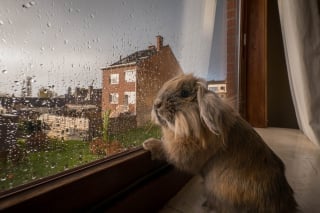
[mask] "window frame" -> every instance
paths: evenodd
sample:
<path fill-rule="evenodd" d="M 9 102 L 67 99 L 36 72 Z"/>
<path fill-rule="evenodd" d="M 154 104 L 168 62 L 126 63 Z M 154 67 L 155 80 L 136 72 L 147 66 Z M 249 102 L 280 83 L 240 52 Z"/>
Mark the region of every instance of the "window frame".
<path fill-rule="evenodd" d="M 129 69 L 124 71 L 125 73 L 125 82 L 130 83 L 135 83 L 136 81 L 136 69 Z M 133 73 L 133 80 L 130 80 L 130 77 L 129 80 L 127 74 L 129 73 Z"/>
<path fill-rule="evenodd" d="M 126 97 L 127 95 L 128 99 L 128 104 L 126 105 L 135 105 L 136 103 L 136 92 L 134 91 L 125 91 L 124 93 L 124 97 Z M 127 104 L 125 103 L 124 103 L 125 105 Z"/>
<path fill-rule="evenodd" d="M 127 207 L 121 205 L 116 208 L 126 208 L 129 206 L 135 206 L 135 201 L 129 201 L 133 198 L 129 195 L 133 192 L 138 194 L 142 193 L 142 196 L 148 198 L 148 195 L 154 190 L 154 186 L 150 187 L 159 175 L 165 175 L 165 182 L 156 187 L 158 192 L 162 190 L 161 194 L 165 196 L 158 201 L 154 198 L 150 197 L 150 204 L 155 204 L 148 207 L 154 209 L 160 207 L 172 196 L 190 179 L 190 175 L 178 171 L 164 162 L 158 161 L 151 161 L 150 153 L 139 147 L 134 149 L 69 170 L 43 179 L 26 184 L 4 192 L 0 193 L 0 209 L 11 212 L 33 210 L 67 211 L 76 210 L 91 211 L 101 209 L 115 208 L 114 203 L 116 201 L 124 200 L 128 203 Z M 145 189 L 141 191 L 140 185 L 148 186 L 151 191 Z M 169 184 L 167 179 L 177 180 Z M 167 184 L 170 188 L 163 187 L 163 184 Z M 139 202 L 145 202 L 145 200 Z"/>
<path fill-rule="evenodd" d="M 166 163 L 157 161 L 151 161 L 151 155 L 139 146 L 138 148 L 128 151 L 100 160 L 33 182 L 0 193 L 0 210 L 14 211 L 39 210 L 73 210 L 84 210 L 86 211 L 111 209 L 114 210 L 124 209 L 132 211 L 137 208 L 146 207 L 145 212 L 155 210 L 166 202 L 164 198 L 168 199 L 172 196 L 190 179 L 190 175 L 178 172 Z M 262 94 L 263 103 L 260 106 L 262 110 L 258 112 L 264 117 L 266 109 L 265 97 L 266 63 L 266 51 L 265 44 L 267 39 L 261 39 L 261 35 L 265 38 L 265 27 L 260 35 L 254 32 L 254 27 L 260 24 L 265 24 L 266 12 L 266 0 L 256 2 L 252 0 L 241 0 L 240 59 L 240 96 L 242 100 L 241 114 L 245 117 L 252 112 L 258 113 L 254 108 L 256 103 L 249 100 L 254 95 L 246 93 L 253 87 L 256 94 Z M 261 82 L 261 86 L 256 88 L 249 82 Z M 256 69 L 251 63 L 260 65 L 263 69 Z M 253 15 L 249 15 L 255 10 L 259 11 L 263 11 L 263 13 L 254 12 Z M 256 45 L 263 47 L 256 49 Z M 113 184 L 106 184 L 109 180 Z M 158 186 L 157 190 L 151 187 Z M 158 193 L 159 188 L 163 193 Z M 256 57 L 248 57 L 254 54 Z M 160 181 L 165 179 L 165 183 Z M 118 180 L 113 183 L 112 180 Z M 160 201 L 156 204 L 153 202 Z M 256 16 L 260 16 L 258 20 Z M 150 187 L 145 187 L 149 184 Z"/>
<path fill-rule="evenodd" d="M 109 99 L 110 103 L 111 104 L 119 104 L 119 94 L 117 93 L 111 93 L 109 94 L 110 96 L 110 101 Z"/>
<path fill-rule="evenodd" d="M 111 73 L 110 76 L 110 83 L 111 85 L 115 85 L 119 84 L 120 78 L 119 80 L 120 76 L 118 73 Z M 117 79 L 114 81 L 112 80 Z"/>

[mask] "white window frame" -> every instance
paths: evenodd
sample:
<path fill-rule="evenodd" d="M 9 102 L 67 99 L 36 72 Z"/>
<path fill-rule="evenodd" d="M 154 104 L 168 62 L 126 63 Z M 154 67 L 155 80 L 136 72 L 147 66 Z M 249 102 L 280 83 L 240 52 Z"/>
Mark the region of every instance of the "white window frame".
<path fill-rule="evenodd" d="M 136 92 L 132 91 L 128 92 L 124 92 L 124 95 L 127 96 L 128 96 L 128 104 L 136 104 Z"/>
<path fill-rule="evenodd" d="M 110 74 L 110 84 L 119 84 L 119 74 L 117 73 L 113 74 Z"/>
<path fill-rule="evenodd" d="M 110 93 L 111 99 L 110 103 L 113 104 L 118 104 L 119 102 L 119 94 L 117 93 Z"/>
<path fill-rule="evenodd" d="M 136 70 L 134 69 L 130 69 L 132 70 L 126 70 L 125 73 L 125 81 L 128 82 L 136 82 Z"/>

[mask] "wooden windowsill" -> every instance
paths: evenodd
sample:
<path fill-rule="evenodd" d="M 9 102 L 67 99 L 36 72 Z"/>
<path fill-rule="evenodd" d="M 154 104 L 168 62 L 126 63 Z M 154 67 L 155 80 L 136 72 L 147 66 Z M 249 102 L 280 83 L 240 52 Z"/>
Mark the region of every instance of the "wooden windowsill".
<path fill-rule="evenodd" d="M 48 211 L 63 211 L 78 210 L 91 211 L 107 209 L 140 208 L 136 201 L 140 199 L 147 203 L 151 198 L 150 193 L 162 194 L 164 196 L 156 203 L 150 200 L 151 206 L 145 211 L 149 211 L 152 208 L 160 207 L 183 186 L 191 176 L 177 171 L 171 166 L 164 162 L 150 160 L 150 154 L 140 147 L 105 159 L 96 161 L 80 167 L 22 186 L 13 189 L 0 194 L 0 210 L 11 212 L 31 210 Z M 126 206 L 120 205 L 122 201 L 126 203 Z M 163 185 L 168 181 L 172 182 L 167 183 L 167 187 Z"/>

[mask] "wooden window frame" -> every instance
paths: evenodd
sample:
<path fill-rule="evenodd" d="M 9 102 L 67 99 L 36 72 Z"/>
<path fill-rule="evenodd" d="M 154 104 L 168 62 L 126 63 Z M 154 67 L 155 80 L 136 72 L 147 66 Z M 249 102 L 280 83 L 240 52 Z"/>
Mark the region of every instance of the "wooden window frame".
<path fill-rule="evenodd" d="M 267 127 L 267 51 L 267 0 L 241 0 L 241 13 L 240 36 L 240 71 L 239 80 L 240 84 L 239 88 L 240 104 L 239 110 L 242 116 L 254 127 Z"/>
<path fill-rule="evenodd" d="M 191 176 L 176 170 L 165 162 L 151 161 L 150 154 L 140 147 L 135 149 L 81 166 L 50 177 L 20 186 L 10 190 L 0 193 L 0 210 L 9 212 L 28 211 L 98 211 L 121 212 L 155 212 L 160 208 L 189 180 Z M 241 63 L 240 68 L 240 98 L 244 103 L 240 109 L 247 120 L 255 126 L 266 127 L 266 4 L 266 0 L 257 1 L 251 0 L 241 0 L 241 29 L 240 40 L 243 45 L 240 48 L 240 57 Z"/>
<path fill-rule="evenodd" d="M 189 180 L 191 176 L 176 170 L 171 166 L 164 162 L 156 161 L 151 161 L 150 153 L 145 151 L 141 147 L 107 158 L 90 163 L 53 176 L 49 177 L 0 193 L 0 211 L 15 212 L 30 210 L 35 211 L 95 211 L 104 211 L 107 209 L 114 211 L 136 210 L 140 212 L 155 211 L 160 208 Z"/>

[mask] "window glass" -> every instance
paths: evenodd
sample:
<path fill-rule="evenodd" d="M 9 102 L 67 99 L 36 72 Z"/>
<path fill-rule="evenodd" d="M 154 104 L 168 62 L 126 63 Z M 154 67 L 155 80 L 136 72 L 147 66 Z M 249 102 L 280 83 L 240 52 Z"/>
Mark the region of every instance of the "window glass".
<path fill-rule="evenodd" d="M 128 82 L 135 82 L 136 80 L 136 71 L 134 70 L 126 70 L 125 73 L 125 81 Z"/>
<path fill-rule="evenodd" d="M 150 122 L 150 113 L 155 95 L 163 83 L 180 72 L 192 73 L 208 81 L 208 88 L 218 93 L 220 97 L 237 97 L 238 80 L 239 0 L 186 0 L 182 1 L 162 0 L 132 0 L 128 1 L 110 0 L 106 1 L 94 0 L 61 1 L 51 0 L 18 1 L 1 0 L 0 7 L 0 191 L 4 192 L 17 186 L 50 176 L 99 159 L 104 158 L 140 145 L 146 139 L 150 137 L 161 138 L 160 128 Z"/>
<path fill-rule="evenodd" d="M 111 74 L 110 77 L 110 83 L 113 84 L 119 84 L 119 74 Z"/>
<path fill-rule="evenodd" d="M 113 104 L 118 104 L 119 94 L 117 93 L 111 93 L 110 96 L 110 103 Z"/>
<path fill-rule="evenodd" d="M 126 98 L 125 104 L 135 104 L 136 102 L 136 96 L 135 92 L 126 92 L 124 93 Z"/>

